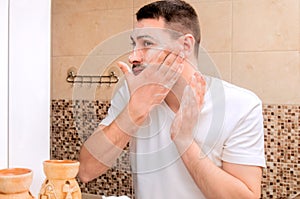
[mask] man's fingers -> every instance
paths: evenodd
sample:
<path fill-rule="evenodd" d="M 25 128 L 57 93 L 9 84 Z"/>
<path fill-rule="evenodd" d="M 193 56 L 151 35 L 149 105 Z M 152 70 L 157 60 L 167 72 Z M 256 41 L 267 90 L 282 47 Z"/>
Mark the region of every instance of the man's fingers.
<path fill-rule="evenodd" d="M 159 49 L 160 52 L 159 53 L 157 56 L 153 56 L 151 60 L 149 60 L 149 63 L 151 63 L 151 69 L 154 71 L 158 71 L 162 64 L 164 64 L 165 59 L 168 57 L 171 52 L 168 50 L 163 50 Z"/>
<path fill-rule="evenodd" d="M 166 57 L 162 64 L 160 66 L 160 70 L 164 73 L 166 73 L 170 71 L 177 71 L 178 68 L 181 63 L 182 65 L 184 58 L 184 54 L 181 52 L 170 52 Z"/>
<path fill-rule="evenodd" d="M 118 62 L 117 63 L 117 64 L 124 74 L 131 73 L 131 70 L 129 66 L 125 63 L 121 61 L 120 61 Z"/>
<path fill-rule="evenodd" d="M 194 94 L 197 100 L 198 108 L 200 109 L 203 103 L 204 99 L 205 92 L 206 88 L 206 83 L 202 75 L 201 74 L 196 72 L 192 77 L 190 83 L 190 85 L 194 92 Z"/>
<path fill-rule="evenodd" d="M 182 73 L 184 65 L 183 64 L 183 59 L 184 61 L 183 54 L 184 53 L 171 52 L 166 58 L 158 70 L 159 74 L 161 74 L 165 77 L 163 78 L 166 83 L 166 87 L 170 88 L 174 87 L 173 86 L 177 81 Z"/>

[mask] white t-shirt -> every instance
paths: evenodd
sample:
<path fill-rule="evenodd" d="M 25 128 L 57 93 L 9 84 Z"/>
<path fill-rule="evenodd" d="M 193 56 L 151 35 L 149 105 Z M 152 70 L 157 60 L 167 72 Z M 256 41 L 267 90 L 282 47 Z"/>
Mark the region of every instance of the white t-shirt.
<path fill-rule="evenodd" d="M 195 132 L 195 140 L 200 146 L 206 155 L 220 168 L 223 161 L 239 164 L 265 166 L 264 149 L 264 138 L 263 125 L 262 106 L 261 102 L 257 96 L 248 90 L 240 88 L 224 81 L 210 77 L 206 77 L 207 83 L 207 90 Z M 133 140 L 130 154 L 132 171 L 134 177 L 135 189 L 136 199 L 180 199 L 184 198 L 193 199 L 205 198 L 193 180 L 180 157 L 173 142 L 170 138 L 170 127 L 175 116 L 175 114 L 164 101 L 161 105 L 154 107 L 150 114 L 150 119 L 137 133 L 138 137 Z M 100 123 L 104 125 L 109 125 L 122 110 L 128 102 L 129 98 L 129 92 L 125 83 L 116 93 L 113 99 L 107 117 Z"/>

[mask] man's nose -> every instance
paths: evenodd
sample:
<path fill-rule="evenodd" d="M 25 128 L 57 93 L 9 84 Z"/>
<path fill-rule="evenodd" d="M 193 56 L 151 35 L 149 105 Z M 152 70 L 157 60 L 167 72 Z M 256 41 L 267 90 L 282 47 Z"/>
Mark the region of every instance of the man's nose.
<path fill-rule="evenodd" d="M 133 64 L 134 63 L 141 63 L 143 60 L 143 54 L 141 50 L 142 49 L 136 49 L 134 50 L 133 50 L 129 56 L 129 63 Z"/>

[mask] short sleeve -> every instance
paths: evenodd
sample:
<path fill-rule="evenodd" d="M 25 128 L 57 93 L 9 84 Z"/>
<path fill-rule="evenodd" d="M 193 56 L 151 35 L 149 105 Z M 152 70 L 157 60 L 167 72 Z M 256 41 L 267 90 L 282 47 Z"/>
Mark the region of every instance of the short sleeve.
<path fill-rule="evenodd" d="M 247 108 L 242 111 L 244 111 L 243 115 L 237 124 L 224 144 L 224 148 L 222 156 L 222 160 L 226 162 L 234 163 L 239 164 L 260 166 L 265 167 L 264 144 L 264 133 L 263 124 L 262 105 L 260 100 L 256 100 L 255 103 L 250 103 L 253 105 L 247 105 Z"/>
<path fill-rule="evenodd" d="M 124 82 L 124 83 L 116 92 L 113 97 L 111 101 L 111 105 L 108 111 L 108 113 L 106 117 L 101 121 L 100 125 L 108 126 L 120 113 L 124 108 L 127 104 L 129 100 L 129 93 L 127 85 L 125 81 Z"/>

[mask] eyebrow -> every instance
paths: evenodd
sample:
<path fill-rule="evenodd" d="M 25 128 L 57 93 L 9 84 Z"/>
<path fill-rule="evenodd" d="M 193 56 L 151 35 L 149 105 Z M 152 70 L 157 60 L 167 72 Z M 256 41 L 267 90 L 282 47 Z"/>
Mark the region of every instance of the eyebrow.
<path fill-rule="evenodd" d="M 152 36 L 148 35 L 139 35 L 141 36 L 137 36 L 136 40 L 142 39 L 146 38 L 155 40 Z M 134 40 L 134 39 L 131 34 L 130 38 L 133 42 Z"/>

